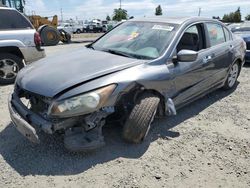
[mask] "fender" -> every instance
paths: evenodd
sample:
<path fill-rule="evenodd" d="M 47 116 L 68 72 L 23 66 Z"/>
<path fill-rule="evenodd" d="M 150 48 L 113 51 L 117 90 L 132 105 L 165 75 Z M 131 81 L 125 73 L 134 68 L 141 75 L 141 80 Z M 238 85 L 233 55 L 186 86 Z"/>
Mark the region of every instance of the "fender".
<path fill-rule="evenodd" d="M 21 41 L 17 40 L 0 40 L 0 47 L 12 47 L 25 48 L 26 47 Z"/>

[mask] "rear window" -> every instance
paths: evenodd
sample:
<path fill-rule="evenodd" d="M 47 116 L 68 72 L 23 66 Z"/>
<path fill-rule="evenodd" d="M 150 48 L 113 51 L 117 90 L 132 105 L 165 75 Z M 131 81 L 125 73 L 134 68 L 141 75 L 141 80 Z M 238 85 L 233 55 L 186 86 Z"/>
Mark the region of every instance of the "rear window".
<path fill-rule="evenodd" d="M 1 9 L 0 12 L 0 30 L 17 29 L 26 29 L 33 28 L 29 21 L 22 15 L 18 12 L 14 10 L 7 10 Z"/>

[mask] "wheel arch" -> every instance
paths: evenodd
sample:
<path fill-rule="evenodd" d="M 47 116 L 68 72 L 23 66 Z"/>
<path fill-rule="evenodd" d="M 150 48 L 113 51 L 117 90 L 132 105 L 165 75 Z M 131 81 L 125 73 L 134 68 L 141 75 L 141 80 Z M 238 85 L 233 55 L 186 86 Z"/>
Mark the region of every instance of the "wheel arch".
<path fill-rule="evenodd" d="M 116 104 L 119 105 L 117 106 L 126 104 L 125 105 L 133 103 L 133 105 L 135 104 L 137 99 L 143 95 L 143 94 L 148 93 L 154 94 L 156 96 L 160 98 L 160 102 L 158 108 L 158 113 L 160 116 L 164 116 L 165 114 L 166 103 L 166 99 L 163 94 L 158 91 L 154 89 L 149 88 L 145 88 L 143 85 L 137 84 L 135 86 L 130 89 L 126 92 L 121 94 L 117 99 Z"/>
<path fill-rule="evenodd" d="M 166 105 L 166 100 L 164 96 L 158 91 L 153 89 L 147 89 L 143 88 L 139 94 L 138 92 L 138 96 L 137 94 L 136 99 L 137 99 L 142 95 L 146 93 L 149 93 L 154 95 L 160 98 L 160 100 L 157 112 L 159 114 L 157 115 L 164 116 L 165 114 Z"/>
<path fill-rule="evenodd" d="M 14 46 L 8 46 L 4 47 L 0 47 L 0 53 L 9 53 L 17 56 L 21 58 L 22 59 L 24 59 L 24 57 L 21 51 L 18 47 Z"/>
<path fill-rule="evenodd" d="M 239 69 L 240 67 L 239 74 L 240 74 L 242 66 L 243 66 L 244 61 L 239 57 L 235 58 L 235 59 L 231 65 L 231 66 L 236 63 L 239 63 Z"/>

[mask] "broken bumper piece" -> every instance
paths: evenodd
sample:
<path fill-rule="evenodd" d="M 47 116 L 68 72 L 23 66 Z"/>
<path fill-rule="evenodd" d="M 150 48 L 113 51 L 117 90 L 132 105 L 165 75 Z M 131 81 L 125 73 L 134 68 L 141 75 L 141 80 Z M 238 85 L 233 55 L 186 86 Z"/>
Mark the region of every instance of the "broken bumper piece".
<path fill-rule="evenodd" d="M 16 95 L 14 94 L 9 96 L 8 105 L 11 119 L 17 130 L 25 137 L 30 141 L 37 144 L 41 142 L 40 141 L 37 131 L 42 130 L 48 134 L 52 134 L 54 129 L 60 127 L 57 127 L 61 124 L 55 124 L 55 125 L 36 114 L 26 107 Z M 73 152 L 86 152 L 94 150 L 101 147 L 105 145 L 104 138 L 102 134 L 102 128 L 104 124 L 101 120 L 102 118 L 107 116 L 111 112 L 102 113 L 94 113 L 86 120 L 89 121 L 99 122 L 89 130 L 85 128 L 91 125 L 78 127 L 68 128 L 66 131 L 64 137 L 64 144 L 67 149 Z M 74 122 L 73 120 L 69 120 L 69 122 L 65 121 L 64 122 L 68 127 L 70 123 L 72 126 L 74 123 L 71 124 L 70 122 Z"/>
<path fill-rule="evenodd" d="M 105 145 L 104 138 L 101 131 L 102 129 L 102 127 L 95 127 L 95 128 L 87 132 L 83 131 L 85 130 L 81 128 L 74 128 L 70 130 L 67 131 L 64 137 L 64 145 L 67 150 L 74 152 L 87 152 L 92 151 L 104 146 Z"/>
<path fill-rule="evenodd" d="M 30 141 L 37 144 L 41 142 L 40 141 L 35 129 L 20 115 L 19 114 L 16 109 L 11 103 L 12 95 L 10 95 L 9 98 L 8 102 L 8 106 L 10 114 L 11 119 L 17 130 Z M 23 109 L 22 113 L 23 111 L 22 115 L 26 116 L 30 115 L 32 115 L 27 112 L 29 111 L 24 111 Z M 17 105 L 17 108 L 22 106 Z"/>

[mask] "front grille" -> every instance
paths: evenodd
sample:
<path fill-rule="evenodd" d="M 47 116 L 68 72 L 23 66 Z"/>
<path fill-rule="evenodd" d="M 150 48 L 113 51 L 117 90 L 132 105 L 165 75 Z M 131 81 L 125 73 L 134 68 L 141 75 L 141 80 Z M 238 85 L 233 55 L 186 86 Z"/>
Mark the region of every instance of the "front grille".
<path fill-rule="evenodd" d="M 46 116 L 47 112 L 52 100 L 51 98 L 46 97 L 30 92 L 23 89 L 17 86 L 16 85 L 15 92 L 16 92 L 18 96 L 26 107 L 30 109 L 30 110 L 43 116 L 44 117 Z M 31 106 L 27 106 L 27 102 L 26 104 L 22 101 L 25 101 L 28 100 L 28 104 Z"/>

